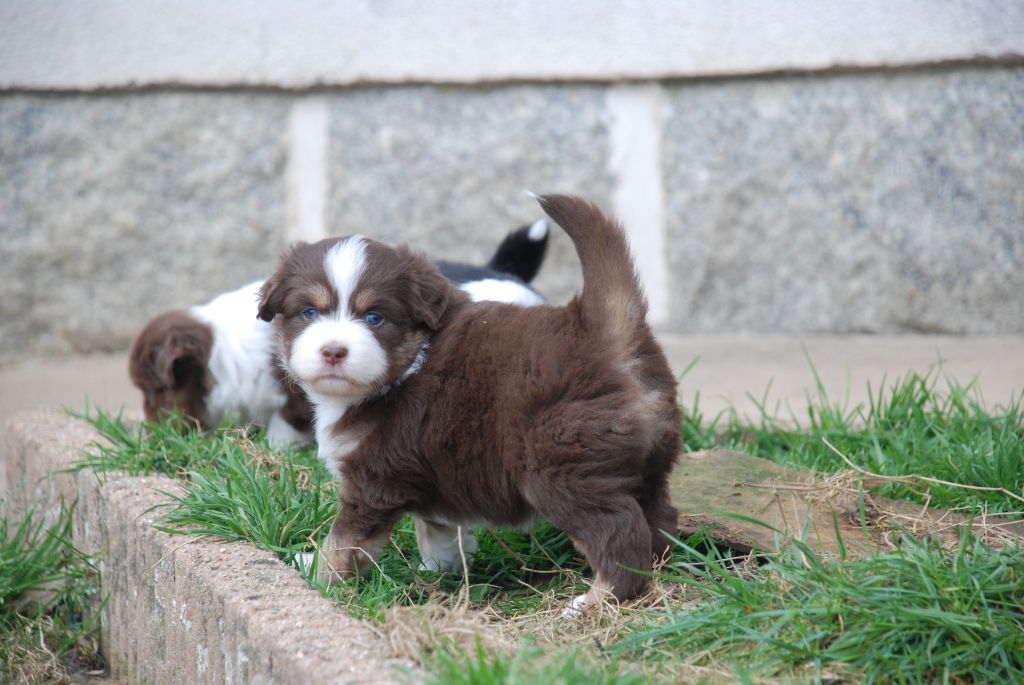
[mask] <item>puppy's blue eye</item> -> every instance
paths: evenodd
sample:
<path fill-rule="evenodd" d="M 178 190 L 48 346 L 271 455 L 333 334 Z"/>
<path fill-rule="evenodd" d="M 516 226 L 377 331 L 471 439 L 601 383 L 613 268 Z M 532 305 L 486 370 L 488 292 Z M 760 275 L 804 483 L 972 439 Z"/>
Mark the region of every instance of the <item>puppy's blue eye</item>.
<path fill-rule="evenodd" d="M 319 314 L 319 310 L 313 307 L 303 310 L 302 315 L 306 320 L 310 320 L 315 319 Z"/>
<path fill-rule="evenodd" d="M 374 326 L 378 326 L 384 322 L 384 317 L 378 313 L 372 311 L 365 314 L 364 319 L 369 325 Z"/>

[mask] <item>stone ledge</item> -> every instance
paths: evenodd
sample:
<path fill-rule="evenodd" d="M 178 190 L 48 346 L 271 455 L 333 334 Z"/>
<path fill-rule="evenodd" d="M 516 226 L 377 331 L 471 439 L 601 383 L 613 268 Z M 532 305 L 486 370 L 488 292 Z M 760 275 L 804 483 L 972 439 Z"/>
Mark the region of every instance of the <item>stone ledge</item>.
<path fill-rule="evenodd" d="M 78 3 L 8 3 L 0 9 L 0 89 L 82 90 L 172 85 L 211 87 L 249 86 L 295 88 L 376 83 L 468 83 L 513 81 L 667 79 L 839 68 L 872 68 L 970 61 L 1019 60 L 1024 56 L 1024 5 L 993 0 L 931 2 L 923 0 L 905 2 L 821 0 L 812 4 L 773 0 L 745 3 L 704 0 L 683 4 L 628 0 L 612 3 L 587 0 L 571 3 L 540 3 L 529 0 L 483 3 L 461 0 L 432 4 L 400 2 L 305 0 L 265 3 L 183 1 L 171 4 L 152 1 L 95 0 Z"/>
<path fill-rule="evenodd" d="M 107 600 L 102 612 L 102 648 L 115 679 L 130 682 L 175 683 L 185 682 L 266 683 L 387 683 L 400 681 L 401 668 L 412 670 L 412 664 L 384 658 L 385 646 L 371 627 L 346 615 L 307 584 L 298 573 L 271 554 L 242 543 L 227 544 L 168 535 L 152 528 L 160 513 L 154 511 L 179 484 L 169 478 L 112 476 L 101 480 L 92 472 L 49 474 L 68 467 L 86 446 L 100 438 L 90 427 L 57 411 L 43 410 L 17 413 L 5 426 L 6 466 L 13 489 L 10 495 L 15 502 L 26 496 L 52 508 L 59 502 L 78 500 L 75 518 L 75 545 L 99 559 L 102 593 Z"/>

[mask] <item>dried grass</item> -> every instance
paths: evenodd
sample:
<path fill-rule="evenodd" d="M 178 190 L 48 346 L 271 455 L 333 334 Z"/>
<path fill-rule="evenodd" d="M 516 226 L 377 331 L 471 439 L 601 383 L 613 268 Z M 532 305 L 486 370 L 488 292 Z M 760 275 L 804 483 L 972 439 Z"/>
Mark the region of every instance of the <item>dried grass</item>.
<path fill-rule="evenodd" d="M 471 606 L 464 591 L 449 604 L 438 602 L 425 605 L 389 608 L 375 629 L 388 646 L 390 656 L 428 666 L 431 655 L 440 650 L 471 655 L 480 647 L 489 654 L 511 655 L 528 645 L 539 647 L 547 654 L 569 649 L 585 653 L 595 661 L 610 661 L 616 659 L 605 647 L 618 641 L 627 629 L 651 626 L 653 621 L 668 620 L 666 608 L 677 611 L 696 605 L 701 601 L 697 592 L 686 586 L 665 579 L 660 575 L 667 560 L 656 566 L 648 589 L 642 597 L 621 604 L 609 595 L 585 605 L 578 617 L 562 617 L 567 601 L 563 590 L 536 591 L 539 596 L 539 604 L 528 612 L 510 617 L 493 606 Z M 708 678 L 728 677 L 731 671 L 705 666 L 695 666 L 677 660 L 668 667 L 674 680 L 690 682 Z M 665 674 L 666 664 L 663 658 L 646 663 L 636 661 L 631 667 Z M 751 556 L 736 563 L 741 568 L 757 566 L 755 558 Z"/>
<path fill-rule="evenodd" d="M 796 494 L 808 503 L 823 505 L 822 509 L 838 512 L 856 512 L 859 525 L 861 513 L 880 550 L 895 549 L 902 534 L 908 533 L 920 539 L 929 536 L 938 539 L 947 549 L 955 549 L 965 528 L 970 528 L 972 535 L 984 543 L 998 549 L 1024 543 L 1024 523 L 1020 519 L 1024 511 L 991 513 L 986 511 L 969 514 L 954 510 L 938 509 L 931 506 L 930 488 L 937 485 L 974 490 L 994 491 L 1024 502 L 1023 498 L 1005 489 L 967 485 L 916 475 L 887 476 L 875 473 L 858 466 L 824 438 L 826 445 L 851 468 L 826 477 L 814 477 L 802 482 L 789 482 L 777 480 L 756 483 L 744 482 L 743 487 L 764 488 Z M 872 490 L 891 484 L 900 484 L 916 492 L 925 504 L 916 505 L 875 495 Z"/>
<path fill-rule="evenodd" d="M 295 483 L 297 487 L 306 490 L 310 490 L 316 487 L 314 468 L 304 466 L 290 459 L 288 453 L 275 450 L 264 444 L 257 443 L 245 429 L 226 429 L 225 437 L 240 449 L 247 459 L 250 466 L 268 473 L 273 478 L 279 478 L 284 470 L 288 469 L 295 473 Z"/>
<path fill-rule="evenodd" d="M 81 636 L 72 649 L 63 653 L 57 653 L 51 643 L 52 636 L 63 632 L 51 616 L 42 615 L 30 620 L 23 621 L 0 640 L 0 678 L 3 682 L 21 685 L 63 685 L 82 681 L 82 677 L 103 676 L 104 672 L 97 636 L 90 634 Z"/>

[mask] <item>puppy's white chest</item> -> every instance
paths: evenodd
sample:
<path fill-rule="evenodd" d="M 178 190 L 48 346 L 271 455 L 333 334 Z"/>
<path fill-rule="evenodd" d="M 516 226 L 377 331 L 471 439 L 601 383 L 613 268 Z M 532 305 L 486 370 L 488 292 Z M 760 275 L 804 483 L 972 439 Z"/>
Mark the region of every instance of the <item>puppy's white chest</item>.
<path fill-rule="evenodd" d="M 337 479 L 341 479 L 341 466 L 345 458 L 357 449 L 361 441 L 362 433 L 354 430 L 337 432 L 336 425 L 344 416 L 349 406 L 334 402 L 327 402 L 322 404 L 315 404 L 315 430 L 318 447 L 318 457 L 332 476 Z"/>
<path fill-rule="evenodd" d="M 341 465 L 345 458 L 357 449 L 361 441 L 360 437 L 349 432 L 338 434 L 332 434 L 325 436 L 318 435 L 318 457 L 335 479 L 341 479 Z"/>

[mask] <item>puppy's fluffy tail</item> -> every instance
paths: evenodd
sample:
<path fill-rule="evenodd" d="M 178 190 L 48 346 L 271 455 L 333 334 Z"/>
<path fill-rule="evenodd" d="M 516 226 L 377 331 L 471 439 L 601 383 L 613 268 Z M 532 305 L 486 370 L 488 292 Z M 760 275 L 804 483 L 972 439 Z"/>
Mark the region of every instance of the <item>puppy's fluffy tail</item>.
<path fill-rule="evenodd" d="M 597 206 L 579 197 L 562 195 L 545 195 L 536 197 L 544 211 L 565 230 L 574 244 L 582 265 L 584 284 L 579 299 L 585 326 L 592 331 L 606 331 L 628 344 L 636 340 L 636 333 L 645 326 L 647 303 L 636 275 L 631 255 L 622 226 L 603 214 Z"/>

